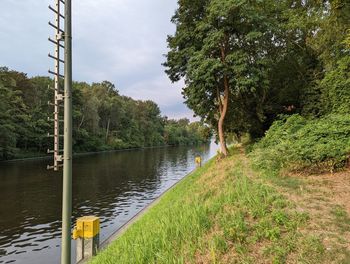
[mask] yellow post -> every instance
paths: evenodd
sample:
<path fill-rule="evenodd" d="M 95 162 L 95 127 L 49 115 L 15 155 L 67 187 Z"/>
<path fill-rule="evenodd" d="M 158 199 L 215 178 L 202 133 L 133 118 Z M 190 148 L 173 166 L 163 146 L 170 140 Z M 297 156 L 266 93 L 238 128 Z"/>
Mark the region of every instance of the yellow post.
<path fill-rule="evenodd" d="M 195 158 L 195 162 L 197 167 L 201 167 L 202 165 L 202 160 L 200 156 L 198 156 Z"/>
<path fill-rule="evenodd" d="M 76 259 L 77 263 L 84 259 L 90 258 L 95 255 L 96 255 L 99 248 L 100 221 L 98 217 L 92 216 L 85 216 L 77 219 L 76 226 L 73 231 L 73 236 L 72 234 L 73 239 L 77 240 L 77 244 L 76 248 L 77 250 L 76 255 Z"/>

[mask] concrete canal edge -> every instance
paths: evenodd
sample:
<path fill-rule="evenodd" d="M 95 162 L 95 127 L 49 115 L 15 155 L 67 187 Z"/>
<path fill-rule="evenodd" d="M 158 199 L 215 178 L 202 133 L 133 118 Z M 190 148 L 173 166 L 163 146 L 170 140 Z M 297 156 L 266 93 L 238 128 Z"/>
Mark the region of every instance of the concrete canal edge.
<path fill-rule="evenodd" d="M 196 168 L 192 170 L 181 179 L 173 184 L 149 204 L 141 210 L 111 235 L 105 240 L 100 244 L 100 246 L 99 251 L 103 251 L 105 249 L 113 242 L 119 238 L 122 234 L 126 232 L 129 227 L 131 226 L 150 210 L 153 207 L 163 198 L 163 196 L 173 189 L 182 182 L 196 170 L 198 168 Z M 81 264 L 88 263 L 89 259 L 83 259 L 83 260 L 77 263 L 77 264 Z M 210 159 L 203 163 L 202 162 L 202 166 L 211 160 L 212 159 Z"/>
<path fill-rule="evenodd" d="M 197 169 L 195 169 L 191 171 L 180 180 L 175 183 L 172 185 L 165 191 L 161 194 L 154 200 L 144 208 L 123 225 L 115 232 L 100 244 L 100 250 L 104 249 L 110 244 L 121 236 L 128 228 L 145 214 L 161 200 L 163 196 L 173 189 L 195 171 Z"/>

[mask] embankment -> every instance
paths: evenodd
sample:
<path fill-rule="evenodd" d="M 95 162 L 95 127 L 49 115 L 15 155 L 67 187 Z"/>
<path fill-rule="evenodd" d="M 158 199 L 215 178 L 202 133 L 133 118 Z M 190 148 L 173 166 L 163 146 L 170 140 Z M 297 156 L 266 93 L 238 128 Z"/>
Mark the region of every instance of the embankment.
<path fill-rule="evenodd" d="M 320 196 L 307 179 L 292 179 L 288 177 L 282 177 L 277 181 L 268 176 L 251 169 L 250 161 L 240 149 L 235 149 L 229 158 L 218 161 L 212 159 L 203 167 L 195 171 L 162 197 L 160 201 L 131 226 L 114 242 L 89 262 L 92 263 L 208 263 L 349 263 L 349 238 L 350 222 L 346 212 L 339 205 L 331 204 L 321 204 L 321 199 L 315 199 Z"/>

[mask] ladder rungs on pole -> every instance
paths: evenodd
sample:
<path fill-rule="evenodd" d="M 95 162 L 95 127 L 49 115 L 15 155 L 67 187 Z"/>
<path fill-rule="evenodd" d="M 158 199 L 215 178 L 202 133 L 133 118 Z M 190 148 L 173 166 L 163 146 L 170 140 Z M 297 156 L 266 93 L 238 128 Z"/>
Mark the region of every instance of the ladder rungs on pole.
<path fill-rule="evenodd" d="M 48 56 L 49 57 L 55 60 L 57 60 L 62 63 L 64 63 L 64 60 L 58 58 L 54 56 L 49 53 Z"/>
<path fill-rule="evenodd" d="M 48 70 L 48 73 L 58 76 L 61 78 L 64 78 L 64 76 L 58 73 L 54 72 L 53 72 L 50 70 Z"/>
<path fill-rule="evenodd" d="M 52 150 L 48 149 L 47 152 L 49 154 L 55 153 L 55 150 Z M 58 152 L 63 152 L 63 149 L 59 149 L 61 150 L 58 150 Z"/>
<path fill-rule="evenodd" d="M 59 28 L 55 25 L 50 22 L 48 22 L 49 25 L 59 31 L 63 33 L 65 32 L 63 30 Z"/>
<path fill-rule="evenodd" d="M 56 41 L 52 39 L 49 37 L 48 40 L 54 44 L 56 45 L 60 45 L 58 46 L 64 49 L 64 46 Z"/>
<path fill-rule="evenodd" d="M 57 166 L 53 166 L 47 165 L 47 169 L 49 170 L 52 169 L 56 169 L 58 167 L 63 167 L 63 164 L 58 164 Z"/>
<path fill-rule="evenodd" d="M 55 137 L 55 135 L 53 135 L 49 133 L 48 132 L 47 137 Z M 63 137 L 63 135 L 58 135 L 58 137 Z"/>
<path fill-rule="evenodd" d="M 49 86 L 48 88 L 55 91 L 58 90 L 62 90 L 60 89 L 56 89 L 55 87 Z M 59 98 L 59 100 L 60 100 L 60 99 Z"/>
<path fill-rule="evenodd" d="M 48 8 L 52 11 L 57 14 L 62 18 L 64 19 L 65 17 L 52 7 L 49 5 Z"/>
<path fill-rule="evenodd" d="M 56 91 L 56 90 L 59 91 L 61 89 L 57 89 L 55 88 L 50 86 L 49 89 Z M 52 104 L 50 101 L 51 105 L 53 105 L 55 104 Z"/>
<path fill-rule="evenodd" d="M 48 102 L 48 106 L 55 106 L 62 107 L 63 109 L 64 105 L 62 104 L 56 104 L 49 101 Z"/>
<path fill-rule="evenodd" d="M 48 117 L 47 121 L 48 120 L 50 123 L 51 121 L 54 122 L 55 120 L 55 119 Z M 62 123 L 65 121 L 61 119 L 60 119 L 57 121 Z"/>

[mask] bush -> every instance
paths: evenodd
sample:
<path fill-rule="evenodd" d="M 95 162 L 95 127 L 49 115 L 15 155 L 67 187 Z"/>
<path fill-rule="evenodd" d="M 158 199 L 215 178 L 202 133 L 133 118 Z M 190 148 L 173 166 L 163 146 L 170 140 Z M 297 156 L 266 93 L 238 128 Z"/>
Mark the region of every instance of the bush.
<path fill-rule="evenodd" d="M 333 71 L 327 72 L 324 79 L 320 83 L 322 91 L 321 101 L 323 106 L 323 113 L 350 113 L 350 56 L 346 56 L 337 62 L 337 67 Z"/>
<path fill-rule="evenodd" d="M 284 168 L 293 169 L 305 168 L 305 167 L 331 171 L 344 166 L 350 152 L 350 114 L 333 114 L 317 119 L 307 119 L 299 115 L 293 115 L 289 117 L 285 117 L 281 120 L 275 121 L 262 140 L 254 145 L 251 154 L 253 160 L 256 166 L 266 170 L 273 170 L 277 172 Z"/>

